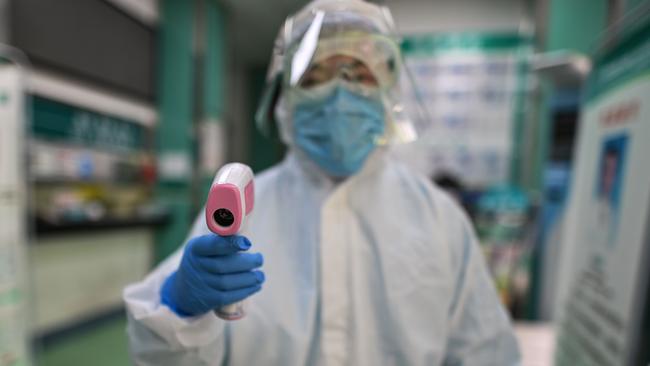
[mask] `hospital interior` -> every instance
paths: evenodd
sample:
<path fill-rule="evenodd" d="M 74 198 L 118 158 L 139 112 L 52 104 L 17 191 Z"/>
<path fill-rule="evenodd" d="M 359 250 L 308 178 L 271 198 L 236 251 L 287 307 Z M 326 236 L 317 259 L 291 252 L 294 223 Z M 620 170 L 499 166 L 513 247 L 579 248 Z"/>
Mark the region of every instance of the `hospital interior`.
<path fill-rule="evenodd" d="M 524 366 L 571 365 L 650 366 L 650 0 L 378 0 L 360 4 L 357 0 L 0 0 L 0 366 L 151 365 L 136 357 L 160 345 L 134 334 L 145 328 L 158 340 L 163 324 L 138 320 L 147 305 L 129 297 L 129 285 L 155 282 L 149 300 L 177 322 L 209 320 L 230 326 L 226 357 L 209 361 L 213 365 L 246 365 L 238 359 L 268 359 L 268 364 L 321 364 L 310 358 L 295 358 L 281 345 L 288 333 L 302 327 L 293 303 L 317 304 L 314 343 L 325 355 L 330 325 L 328 301 L 335 303 L 355 286 L 354 306 L 365 306 L 367 314 L 386 314 L 370 324 L 362 313 L 350 312 L 347 320 L 387 343 L 367 353 L 387 356 L 386 365 L 478 363 L 411 362 L 422 341 L 390 343 L 391 322 L 417 317 L 422 325 L 402 323 L 398 330 L 416 337 L 434 312 L 436 319 L 446 319 L 446 310 L 406 305 L 401 296 L 434 304 L 457 304 L 424 285 L 428 279 L 444 288 L 473 285 L 440 274 L 450 254 L 441 250 L 431 255 L 413 244 L 418 240 L 454 251 L 475 240 L 479 267 L 485 264 L 486 290 L 498 300 L 475 308 L 469 316 L 487 319 L 502 307 L 517 343 L 510 349 Z M 179 277 L 194 251 L 182 251 L 195 223 L 220 240 L 229 235 L 213 230 L 219 211 L 210 199 L 227 162 L 247 165 L 235 183 L 236 219 L 229 210 L 222 219 L 249 224 L 251 249 L 264 255 L 265 283 L 243 305 L 251 312 L 238 320 L 218 320 L 211 311 L 197 320 L 172 306 L 166 296 L 188 302 Z M 333 191 L 350 188 L 348 200 L 362 204 L 337 211 L 324 204 L 321 227 L 317 228 L 321 205 L 303 216 L 312 201 L 301 189 L 279 199 L 283 181 L 312 179 L 284 168 L 257 180 L 251 177 L 294 159 L 303 169 L 352 169 L 325 179 Z M 313 262 L 276 246 L 296 244 L 289 231 L 315 238 L 345 238 L 344 253 L 358 253 L 328 259 L 327 249 Z M 411 180 L 403 184 L 359 179 L 378 159 L 379 152 L 389 154 Z M 267 347 L 243 343 L 236 326 L 255 321 L 266 327 L 258 328 L 291 362 L 273 362 Z M 377 9 L 391 29 L 346 31 L 352 9 Z M 313 123 L 319 118 L 334 122 L 361 115 L 381 131 L 361 144 L 349 124 L 338 127 Z M 304 116 L 315 103 L 300 104 L 298 94 L 316 100 L 318 76 L 337 83 L 333 92 L 318 101 L 340 109 Z M 430 339 L 435 356 L 427 360 L 449 360 L 455 337 Z M 431 214 L 426 199 L 400 197 L 416 179 L 422 188 L 409 197 L 434 197 L 445 206 Z M 322 147 L 300 131 L 301 125 L 331 134 L 331 146 Z M 278 266 L 318 273 L 314 293 L 302 289 L 302 274 Z M 365 90 L 364 76 L 378 92 L 379 108 L 348 85 Z M 160 284 L 171 279 L 152 271 L 160 265 L 177 270 L 172 290 Z M 375 346 L 351 335 L 346 349 L 357 350 Z M 371 364 L 351 350 L 346 362 L 322 364 Z M 464 242 L 458 239 L 455 222 L 469 222 Z M 358 165 L 332 157 L 337 148 L 351 156 Z M 406 258 L 418 259 L 402 270 L 387 271 Z M 378 214 L 383 202 L 396 203 L 394 212 Z M 326 225 L 327 213 L 350 223 Z M 354 277 L 328 289 L 341 272 Z M 293 327 L 268 332 L 270 324 L 285 322 Z M 469 326 L 459 338 L 468 339 L 481 330 Z M 391 282 L 422 279 L 393 289 Z M 385 247 L 381 237 L 402 238 Z M 342 117 L 354 105 L 365 110 Z M 388 194 L 371 197 L 379 185 Z M 375 289 L 379 276 L 388 288 Z M 357 180 L 368 188 L 352 191 Z M 407 315 L 404 306 L 421 312 Z M 311 10 L 292 17 L 307 5 Z M 320 245 L 316 239 L 302 248 Z"/>

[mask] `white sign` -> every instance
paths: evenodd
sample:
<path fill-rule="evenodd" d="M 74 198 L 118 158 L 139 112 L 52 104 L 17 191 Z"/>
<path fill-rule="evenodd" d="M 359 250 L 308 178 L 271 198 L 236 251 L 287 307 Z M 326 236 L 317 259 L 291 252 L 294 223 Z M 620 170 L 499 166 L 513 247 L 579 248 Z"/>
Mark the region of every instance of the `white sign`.
<path fill-rule="evenodd" d="M 27 341 L 26 310 L 25 298 L 26 294 L 25 263 L 26 240 L 24 219 L 25 215 L 25 189 L 23 149 L 24 110 L 22 73 L 14 66 L 0 64 L 0 264 L 0 363 L 10 365 L 29 365 Z"/>
<path fill-rule="evenodd" d="M 481 187 L 509 182 L 511 168 L 513 132 L 518 101 L 523 91 L 519 83 L 522 78 L 517 50 L 513 48 L 499 52 L 478 49 L 460 50 L 442 50 L 429 55 L 416 54 L 406 57 L 406 64 L 413 75 L 416 91 L 408 78 L 402 78 L 406 111 L 418 110 L 420 103 L 427 109 L 429 121 L 415 121 L 420 130 L 427 131 L 420 137 L 422 150 L 413 153 L 409 160 L 424 160 L 424 171 L 428 176 L 440 173 L 452 174 L 471 187 Z"/>
<path fill-rule="evenodd" d="M 22 185 L 19 177 L 22 176 L 22 171 L 23 167 L 19 155 L 22 154 L 22 147 L 23 137 L 22 130 L 24 126 L 22 119 L 23 96 L 21 92 L 21 82 L 20 75 L 16 69 L 10 66 L 0 64 L 0 173 L 0 190 L 14 189 Z"/>
<path fill-rule="evenodd" d="M 629 365 L 636 342 L 635 335 L 639 328 L 640 314 L 638 304 L 647 296 L 643 292 L 647 287 L 648 226 L 650 211 L 650 171 L 649 167 L 650 149 L 650 79 L 646 74 L 593 98 L 584 109 L 579 146 L 568 225 L 572 227 L 563 245 L 573 249 L 569 253 L 569 262 L 574 268 L 566 298 L 558 344 L 557 365 Z"/>
<path fill-rule="evenodd" d="M 158 163 L 159 176 L 161 180 L 172 181 L 188 181 L 191 179 L 192 169 L 192 164 L 190 155 L 184 152 L 165 152 L 161 153 Z"/>

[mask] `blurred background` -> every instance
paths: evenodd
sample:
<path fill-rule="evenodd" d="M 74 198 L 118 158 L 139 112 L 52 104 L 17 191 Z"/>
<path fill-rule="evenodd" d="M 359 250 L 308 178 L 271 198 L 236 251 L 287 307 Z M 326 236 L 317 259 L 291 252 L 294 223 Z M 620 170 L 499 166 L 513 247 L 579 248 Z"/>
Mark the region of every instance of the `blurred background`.
<path fill-rule="evenodd" d="M 182 244 L 191 222 L 202 205 L 215 171 L 227 161 L 246 162 L 257 172 L 281 160 L 285 151 L 277 136 L 264 136 L 256 129 L 253 117 L 262 91 L 273 40 L 285 17 L 305 4 L 302 0 L 91 0 L 0 0 L 0 365 L 129 365 L 121 288 L 139 279 Z M 474 222 L 501 299 L 512 314 L 527 365 L 650 365 L 650 307 L 648 302 L 650 242 L 650 76 L 650 0 L 393 0 L 383 2 L 394 12 L 406 64 L 417 88 L 406 96 L 406 107 L 425 106 L 427 131 L 417 143 L 398 148 L 407 161 L 453 195 L 463 205 Z"/>

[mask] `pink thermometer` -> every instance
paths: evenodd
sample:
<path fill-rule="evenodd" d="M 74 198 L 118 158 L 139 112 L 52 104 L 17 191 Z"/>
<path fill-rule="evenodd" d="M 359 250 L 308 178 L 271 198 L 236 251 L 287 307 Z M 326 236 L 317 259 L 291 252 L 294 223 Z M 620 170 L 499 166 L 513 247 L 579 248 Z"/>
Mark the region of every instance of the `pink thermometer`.
<path fill-rule="evenodd" d="M 221 236 L 229 236 L 234 235 L 242 231 L 249 216 L 252 212 L 254 204 L 254 193 L 253 172 L 247 165 L 239 163 L 230 163 L 222 167 L 217 173 L 210 189 L 207 201 L 205 212 L 207 225 L 210 231 Z M 225 320 L 234 320 L 242 318 L 245 314 L 242 301 L 215 310 L 216 315 Z"/>

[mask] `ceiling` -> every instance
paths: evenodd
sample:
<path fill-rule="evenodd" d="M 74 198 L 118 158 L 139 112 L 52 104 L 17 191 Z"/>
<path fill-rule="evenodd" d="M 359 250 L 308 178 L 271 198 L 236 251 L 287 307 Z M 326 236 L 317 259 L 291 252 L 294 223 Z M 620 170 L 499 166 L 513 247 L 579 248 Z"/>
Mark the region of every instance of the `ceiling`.
<path fill-rule="evenodd" d="M 230 41 L 234 51 L 235 62 L 242 62 L 262 67 L 268 63 L 274 39 L 285 18 L 299 9 L 309 1 L 305 0 L 273 0 L 273 5 L 267 0 L 222 0 L 229 11 L 230 27 Z"/>
<path fill-rule="evenodd" d="M 396 22 L 398 32 L 406 34 L 474 30 L 515 30 L 521 27 L 523 19 L 528 23 L 532 21 L 527 14 L 527 4 L 533 0 L 369 0 L 372 2 L 381 3 L 390 7 Z M 229 39 L 234 51 L 235 62 L 262 66 L 268 63 L 274 39 L 285 18 L 300 9 L 309 0 L 272 0 L 272 6 L 270 0 L 220 0 L 227 6 L 230 22 Z"/>
<path fill-rule="evenodd" d="M 264 65 L 268 62 L 273 42 L 278 30 L 286 16 L 300 9 L 309 0 L 273 0 L 271 7 L 269 0 L 220 0 L 227 10 L 227 15 L 230 25 L 228 41 L 234 49 L 235 62 Z M 146 24 L 155 25 L 159 20 L 158 0 L 105 0 L 120 8 Z"/>
<path fill-rule="evenodd" d="M 159 21 L 158 0 L 106 0 L 142 22 L 148 25 L 153 26 Z"/>
<path fill-rule="evenodd" d="M 400 33 L 427 33 L 441 31 L 511 29 L 517 29 L 521 24 L 522 19 L 526 19 L 526 4 L 533 0 L 370 0 L 371 2 L 387 4 L 391 9 Z M 229 42 L 233 63 L 264 67 L 268 63 L 274 39 L 285 18 L 299 9 L 310 0 L 225 0 L 218 0 L 224 5 L 229 23 L 227 42 Z M 154 25 L 159 20 L 158 7 L 159 0 L 106 0 L 121 8 L 147 24 Z"/>

